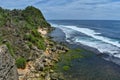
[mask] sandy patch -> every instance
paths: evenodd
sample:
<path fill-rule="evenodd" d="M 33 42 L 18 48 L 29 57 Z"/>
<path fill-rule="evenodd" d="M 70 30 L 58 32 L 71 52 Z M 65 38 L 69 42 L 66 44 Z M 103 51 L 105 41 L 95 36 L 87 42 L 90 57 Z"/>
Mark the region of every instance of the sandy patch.
<path fill-rule="evenodd" d="M 18 73 L 20 76 L 19 75 L 19 80 L 25 80 L 25 77 L 29 76 L 30 73 L 32 68 L 33 68 L 32 62 L 28 62 L 26 65 L 26 68 L 24 69 L 18 69 Z"/>
<path fill-rule="evenodd" d="M 39 28 L 38 27 L 38 32 L 42 34 L 42 35 L 46 35 L 47 33 L 47 31 L 43 29 Z"/>

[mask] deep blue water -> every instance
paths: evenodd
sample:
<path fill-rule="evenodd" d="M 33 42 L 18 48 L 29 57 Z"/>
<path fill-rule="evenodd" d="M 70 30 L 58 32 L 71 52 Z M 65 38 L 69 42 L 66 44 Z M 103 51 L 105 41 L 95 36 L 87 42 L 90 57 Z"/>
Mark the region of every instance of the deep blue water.
<path fill-rule="evenodd" d="M 70 70 L 66 72 L 64 72 L 64 74 L 66 78 L 66 80 L 118 80 L 120 79 L 120 41 L 120 35 L 119 37 L 120 31 L 120 21 L 116 21 L 98 20 L 52 20 L 48 22 L 50 22 L 52 26 L 56 28 L 51 34 L 51 35 L 56 41 L 63 42 L 65 41 L 71 45 L 69 46 L 74 46 L 79 48 L 79 45 L 90 46 L 85 48 L 87 48 L 89 51 L 89 47 L 91 48 L 91 47 L 98 50 L 101 53 L 105 54 L 105 58 L 104 55 L 100 56 L 94 55 L 92 51 L 91 53 L 85 51 L 86 55 L 92 54 L 92 56 L 82 59 L 79 60 L 79 59 L 74 60 L 71 62 L 72 66 Z M 118 64 L 119 64 L 119 65 L 115 65 Z M 84 54 L 83 52 L 82 54 Z"/>

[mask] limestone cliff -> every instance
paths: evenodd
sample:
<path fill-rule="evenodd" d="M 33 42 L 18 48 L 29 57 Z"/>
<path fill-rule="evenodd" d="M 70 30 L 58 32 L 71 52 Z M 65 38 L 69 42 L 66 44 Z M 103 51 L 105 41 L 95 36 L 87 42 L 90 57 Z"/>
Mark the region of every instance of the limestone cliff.
<path fill-rule="evenodd" d="M 5 45 L 1 45 L 3 46 L 0 46 L 0 80 L 18 80 L 18 78 L 17 69 L 15 65 L 15 61 L 10 54 L 7 47 Z"/>
<path fill-rule="evenodd" d="M 68 51 L 68 49 L 64 46 L 62 46 L 52 41 L 51 40 L 47 35 L 47 33 L 51 31 L 53 29 L 50 25 L 46 20 L 40 10 L 32 6 L 29 6 L 22 10 L 17 9 L 11 10 L 9 10 L 0 8 L 0 45 L 4 45 L 0 47 L 0 80 L 18 80 L 18 76 L 19 78 L 19 80 L 57 80 L 56 78 L 56 74 L 53 73 L 57 73 L 53 70 L 52 69 L 54 68 L 54 64 L 59 61 L 59 53 L 63 53 Z M 15 63 L 18 69 L 18 74 L 16 70 Z M 59 78 L 58 75 L 57 78 Z M 61 77 L 60 80 L 62 80 Z M 14 60 L 15 58 L 15 62 Z"/>

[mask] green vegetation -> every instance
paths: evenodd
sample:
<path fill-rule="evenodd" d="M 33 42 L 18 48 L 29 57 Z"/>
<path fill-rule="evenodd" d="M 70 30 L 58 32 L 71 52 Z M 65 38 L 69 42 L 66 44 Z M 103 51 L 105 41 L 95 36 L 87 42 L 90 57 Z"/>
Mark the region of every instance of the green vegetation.
<path fill-rule="evenodd" d="M 28 41 L 30 42 L 28 43 L 31 43 L 35 45 L 40 49 L 45 50 L 46 48 L 45 44 L 44 39 L 40 34 L 39 32 L 38 34 L 38 31 L 34 29 L 33 29 L 30 34 L 28 34 L 24 35 L 24 39 Z"/>
<path fill-rule="evenodd" d="M 17 68 L 19 68 L 24 69 L 26 66 L 26 59 L 24 58 L 19 58 L 16 60 L 16 64 Z"/>
<path fill-rule="evenodd" d="M 2 9 L 0 6 L 0 44 L 6 44 L 8 48 L 11 55 L 16 59 L 18 58 L 16 57 L 23 57 L 27 60 L 33 56 L 30 56 L 35 54 L 33 53 L 35 52 L 31 51 L 34 46 L 41 50 L 45 50 L 46 48 L 46 44 L 44 38 L 37 30 L 39 28 L 46 28 L 44 29 L 49 30 L 51 28 L 50 25 L 45 19 L 43 15 L 40 10 L 32 6 L 29 6 L 27 7 L 23 10 L 16 9 L 12 10 Z"/>
<path fill-rule="evenodd" d="M 7 13 L 5 13 L 5 12 L 0 6 L 0 27 L 4 25 L 6 21 L 7 17 Z"/>
<path fill-rule="evenodd" d="M 76 59 L 83 59 L 85 56 L 82 54 L 80 53 L 84 51 L 80 49 L 76 49 L 74 50 L 69 50 L 67 53 L 63 54 L 60 55 L 60 62 L 55 65 L 54 68 L 55 70 L 66 71 L 70 70 L 70 69 L 72 66 L 71 62 Z"/>
<path fill-rule="evenodd" d="M 70 67 L 68 66 L 63 66 L 63 70 L 66 71 L 70 69 Z"/>
<path fill-rule="evenodd" d="M 23 9 L 22 14 L 26 21 L 33 26 L 37 26 L 46 27 L 50 26 L 47 22 L 46 24 L 45 18 L 40 14 L 42 14 L 41 11 L 36 8 L 35 8 L 31 6 L 27 7 L 24 11 Z"/>
<path fill-rule="evenodd" d="M 79 49 L 77 49 L 75 50 L 70 50 L 65 54 L 63 55 L 65 56 L 61 56 L 62 60 L 65 61 L 66 64 L 71 62 L 71 60 L 78 59 L 78 58 L 82 58 L 85 57 L 81 54 L 79 53 L 83 51 Z"/>
<path fill-rule="evenodd" d="M 6 46 L 7 46 L 10 53 L 13 57 L 15 56 L 14 51 L 12 45 L 8 42 L 7 41 Z"/>

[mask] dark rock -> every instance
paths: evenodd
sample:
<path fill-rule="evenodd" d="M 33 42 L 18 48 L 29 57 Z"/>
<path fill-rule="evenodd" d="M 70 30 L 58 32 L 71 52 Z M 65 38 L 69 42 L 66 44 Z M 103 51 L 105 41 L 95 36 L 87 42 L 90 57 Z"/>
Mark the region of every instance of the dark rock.
<path fill-rule="evenodd" d="M 51 80 L 50 75 L 48 72 L 45 77 L 45 80 Z"/>
<path fill-rule="evenodd" d="M 58 48 L 56 49 L 63 50 L 63 46 L 59 45 L 55 46 Z"/>
<path fill-rule="evenodd" d="M 58 80 L 59 76 L 60 75 L 56 73 L 52 73 L 54 74 L 51 74 L 51 79 L 54 80 Z"/>
<path fill-rule="evenodd" d="M 2 43 L 6 43 L 7 41 L 5 38 L 2 42 Z"/>
<path fill-rule="evenodd" d="M 59 73 L 59 80 L 65 80 L 65 78 L 62 73 Z"/>
<path fill-rule="evenodd" d="M 44 69 L 44 64 L 40 62 L 36 62 L 35 67 L 36 70 L 39 71 L 43 71 Z"/>
<path fill-rule="evenodd" d="M 25 44 L 23 47 L 25 49 L 30 50 L 29 46 Z"/>
<path fill-rule="evenodd" d="M 56 63 L 57 61 L 58 63 L 59 59 L 54 57 L 53 59 Z"/>
<path fill-rule="evenodd" d="M 0 80 L 18 80 L 18 76 L 17 69 L 15 65 L 15 61 L 10 54 L 7 47 L 5 45 L 1 45 L 3 46 L 0 46 Z"/>
<path fill-rule="evenodd" d="M 50 60 L 46 58 L 45 59 L 44 57 L 43 62 L 49 62 Z"/>
<path fill-rule="evenodd" d="M 54 46 L 54 43 L 52 42 L 49 43 L 50 46 Z"/>
<path fill-rule="evenodd" d="M 54 52 L 57 50 L 56 47 L 54 47 L 50 50 Z"/>
<path fill-rule="evenodd" d="M 65 52 L 68 52 L 70 50 L 66 47 L 64 47 Z"/>
<path fill-rule="evenodd" d="M 38 50 L 38 49 L 36 46 L 32 46 L 33 51 L 34 50 Z"/>

